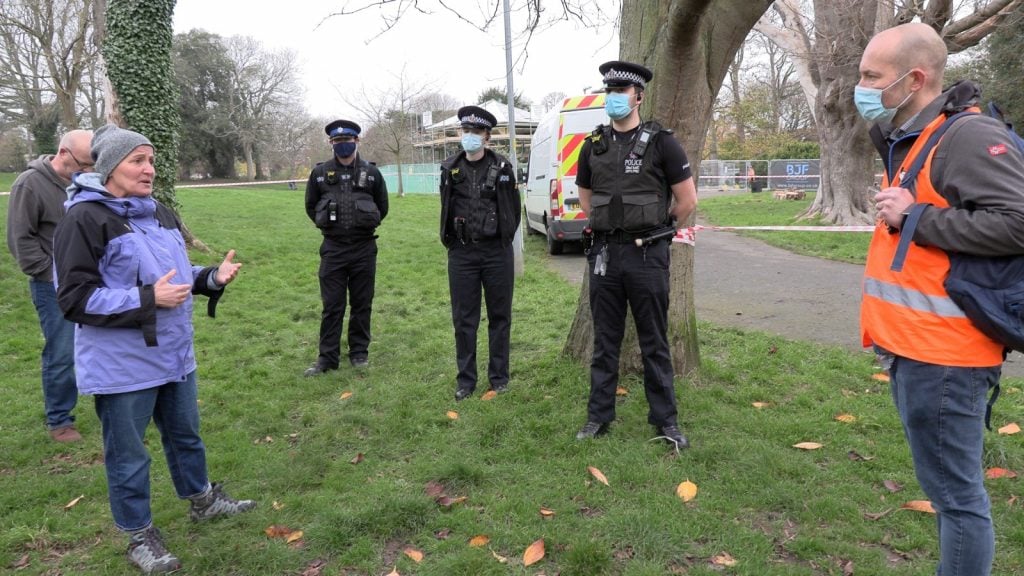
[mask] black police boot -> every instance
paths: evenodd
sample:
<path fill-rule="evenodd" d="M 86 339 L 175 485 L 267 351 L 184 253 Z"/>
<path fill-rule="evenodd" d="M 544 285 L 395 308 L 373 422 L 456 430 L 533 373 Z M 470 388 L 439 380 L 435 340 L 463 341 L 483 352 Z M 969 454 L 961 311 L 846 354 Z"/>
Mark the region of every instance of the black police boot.
<path fill-rule="evenodd" d="M 455 401 L 461 401 L 469 397 L 473 394 L 473 390 L 469 388 L 463 387 L 458 387 L 455 393 Z"/>
<path fill-rule="evenodd" d="M 350 358 L 350 363 L 353 367 L 358 368 L 363 368 L 368 367 L 368 358 L 364 356 L 359 356 Z"/>
<path fill-rule="evenodd" d="M 659 436 L 655 439 L 662 438 L 674 445 L 676 451 L 689 448 L 689 440 L 680 431 L 677 425 L 668 425 L 656 429 Z"/>
<path fill-rule="evenodd" d="M 609 427 L 608 423 L 600 423 L 592 421 L 588 421 L 580 430 L 576 435 L 576 440 L 581 440 L 592 439 L 607 433 Z"/>
<path fill-rule="evenodd" d="M 304 371 L 304 377 L 313 377 L 337 369 L 337 367 L 328 366 L 318 361 Z"/>
<path fill-rule="evenodd" d="M 498 384 L 491 384 L 490 389 L 499 394 L 505 394 L 508 390 L 508 383 L 500 383 Z"/>

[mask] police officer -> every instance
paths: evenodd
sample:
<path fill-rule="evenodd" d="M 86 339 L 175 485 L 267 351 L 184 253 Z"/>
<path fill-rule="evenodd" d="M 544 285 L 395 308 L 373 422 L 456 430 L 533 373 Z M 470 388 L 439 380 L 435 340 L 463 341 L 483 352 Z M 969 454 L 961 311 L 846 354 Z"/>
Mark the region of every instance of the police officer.
<path fill-rule="evenodd" d="M 323 235 L 320 253 L 319 281 L 323 308 L 321 320 L 318 360 L 303 374 L 308 377 L 339 368 L 340 338 L 347 297 L 350 308 L 348 331 L 349 361 L 354 367 L 365 367 L 368 363 L 368 348 L 371 338 L 371 310 L 374 291 L 377 251 L 375 230 L 388 213 L 388 201 L 385 181 L 375 165 L 360 158 L 357 151 L 361 129 L 354 121 L 336 120 L 324 127 L 334 153 L 330 160 L 320 163 L 312 170 L 307 183 L 305 197 L 306 213 Z"/>
<path fill-rule="evenodd" d="M 457 113 L 462 129 L 462 152 L 448 158 L 442 164 L 440 190 L 442 205 L 440 227 L 441 241 L 448 250 L 448 269 L 457 361 L 456 400 L 460 401 L 472 395 L 477 383 L 476 342 L 481 310 L 481 288 L 486 301 L 489 347 L 488 376 L 491 390 L 502 393 L 508 389 L 511 314 L 514 279 L 513 238 L 520 223 L 520 197 L 513 168 L 508 160 L 487 147 L 497 120 L 489 111 L 476 106 L 464 106 Z"/>
<path fill-rule="evenodd" d="M 624 333 L 627 303 L 635 320 L 644 368 L 644 384 L 649 407 L 648 420 L 660 435 L 680 449 L 688 447 L 688 441 L 677 426 L 671 355 L 667 333 L 669 297 L 670 237 L 644 242 L 657 232 L 672 234 L 676 221 L 684 223 L 696 207 L 696 191 L 686 154 L 674 136 L 654 121 L 641 122 L 638 109 L 653 72 L 638 64 L 613 60 L 599 66 L 607 94 L 605 107 L 612 124 L 599 126 L 585 141 L 579 156 L 577 182 L 582 209 L 587 214 L 594 238 L 588 249 L 589 294 L 594 330 L 594 340 L 587 422 L 576 436 L 580 441 L 603 434 L 614 419 L 620 350 Z"/>

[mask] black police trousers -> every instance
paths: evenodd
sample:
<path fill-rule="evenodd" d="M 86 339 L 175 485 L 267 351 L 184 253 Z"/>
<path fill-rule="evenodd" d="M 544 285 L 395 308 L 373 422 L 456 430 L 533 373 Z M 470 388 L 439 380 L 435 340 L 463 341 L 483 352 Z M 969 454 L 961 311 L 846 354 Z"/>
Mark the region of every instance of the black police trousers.
<path fill-rule="evenodd" d="M 462 244 L 456 241 L 448 250 L 448 270 L 457 362 L 457 388 L 474 390 L 477 383 L 477 364 L 476 359 L 477 335 L 481 314 L 481 289 L 487 308 L 489 352 L 488 377 L 491 386 L 506 385 L 509 380 L 510 333 L 514 278 L 514 261 L 512 246 L 503 246 L 499 239 Z"/>
<path fill-rule="evenodd" d="M 615 419 L 615 406 L 621 345 L 624 335 L 627 303 L 635 320 L 644 369 L 644 387 L 649 406 L 648 423 L 658 427 L 677 424 L 671 355 L 667 334 L 668 321 L 670 242 L 662 240 L 644 249 L 631 243 L 608 243 L 605 276 L 594 273 L 595 260 L 604 243 L 596 243 L 588 256 L 589 294 L 594 332 L 594 343 L 591 367 L 591 382 L 587 420 L 600 423 L 609 423 Z"/>
<path fill-rule="evenodd" d="M 341 331 L 344 318 L 347 300 L 350 307 L 348 334 L 349 359 L 367 358 L 371 335 L 371 311 L 374 292 L 377 250 L 376 241 L 372 238 L 349 243 L 325 236 L 320 249 L 319 283 L 323 308 L 321 319 L 318 363 L 325 367 L 337 368 L 339 364 Z"/>

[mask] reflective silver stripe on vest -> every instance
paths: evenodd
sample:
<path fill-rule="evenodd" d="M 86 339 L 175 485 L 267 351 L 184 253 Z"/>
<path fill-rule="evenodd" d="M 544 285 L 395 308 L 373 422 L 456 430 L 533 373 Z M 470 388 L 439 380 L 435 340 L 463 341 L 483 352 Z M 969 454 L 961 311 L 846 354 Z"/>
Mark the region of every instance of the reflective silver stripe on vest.
<path fill-rule="evenodd" d="M 948 297 L 929 295 L 894 284 L 884 282 L 870 278 L 864 278 L 864 294 L 878 298 L 889 303 L 920 311 L 932 313 L 942 317 L 957 318 L 966 318 L 964 312 Z"/>

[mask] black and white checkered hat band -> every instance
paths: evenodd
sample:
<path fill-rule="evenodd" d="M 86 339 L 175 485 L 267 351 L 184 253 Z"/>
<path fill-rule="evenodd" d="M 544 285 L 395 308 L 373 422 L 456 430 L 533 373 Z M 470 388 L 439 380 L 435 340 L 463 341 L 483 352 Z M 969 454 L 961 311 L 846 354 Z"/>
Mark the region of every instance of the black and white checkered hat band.
<path fill-rule="evenodd" d="M 483 126 L 489 129 L 493 127 L 492 123 L 488 120 L 479 116 L 472 114 L 462 117 L 459 122 L 463 123 L 474 124 Z"/>
<path fill-rule="evenodd" d="M 615 81 L 624 81 L 644 87 L 645 85 L 645 80 L 638 74 L 632 72 L 613 69 L 609 69 L 603 79 L 606 84 Z"/>

